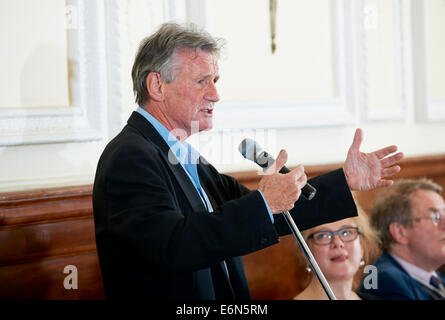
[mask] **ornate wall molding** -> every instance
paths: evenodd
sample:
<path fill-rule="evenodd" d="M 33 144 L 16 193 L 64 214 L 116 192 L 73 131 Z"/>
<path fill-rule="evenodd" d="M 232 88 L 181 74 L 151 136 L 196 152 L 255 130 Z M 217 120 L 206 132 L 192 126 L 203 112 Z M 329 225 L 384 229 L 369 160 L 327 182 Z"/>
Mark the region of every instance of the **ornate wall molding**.
<path fill-rule="evenodd" d="M 332 49 L 334 57 L 335 80 L 339 95 L 335 99 L 308 101 L 297 100 L 293 101 L 272 101 L 263 103 L 253 102 L 218 103 L 217 111 L 218 115 L 215 119 L 215 130 L 230 130 L 242 128 L 273 128 L 296 127 L 326 126 L 352 124 L 357 122 L 358 118 L 359 94 L 358 96 L 359 70 L 357 55 L 360 43 L 357 39 L 360 35 L 355 27 L 359 21 L 359 15 L 356 1 L 340 0 L 333 0 L 331 7 L 333 45 Z M 192 5 L 190 13 L 196 12 L 188 17 L 192 21 L 203 25 L 212 33 L 211 1 L 202 0 Z M 203 13 L 201 17 L 195 21 L 199 10 Z"/>
<path fill-rule="evenodd" d="M 124 113 L 126 106 L 123 98 L 124 94 L 123 81 L 123 67 L 122 63 L 123 53 L 123 44 L 122 38 L 126 31 L 125 18 L 125 7 L 128 3 L 127 1 L 111 0 L 106 2 L 105 6 L 106 18 L 106 37 L 108 82 L 107 84 L 108 108 L 110 111 L 107 118 L 108 124 L 108 137 L 113 137 L 121 130 L 126 121 Z"/>
<path fill-rule="evenodd" d="M 35 107 L 30 109 L 18 108 L 0 110 L 0 146 L 53 143 L 58 142 L 73 142 L 97 140 L 103 139 L 105 126 L 104 117 L 106 101 L 106 74 L 104 24 L 104 10 L 102 1 L 70 0 L 67 4 L 74 20 L 72 26 L 67 26 L 68 38 L 69 87 L 71 95 L 70 107 L 39 108 Z"/>
<path fill-rule="evenodd" d="M 393 18 L 394 22 L 395 41 L 394 45 L 395 53 L 396 83 L 398 103 L 396 107 L 390 106 L 392 108 L 378 110 L 372 109 L 367 98 L 368 83 L 364 81 L 364 92 L 363 107 L 364 111 L 362 116 L 364 121 L 384 121 L 403 120 L 406 118 L 408 110 L 408 104 L 411 103 L 410 76 L 411 51 L 410 20 L 411 13 L 409 2 L 401 0 L 392 0 L 394 7 L 394 14 Z M 364 53 L 362 57 L 364 60 L 364 65 L 366 65 L 367 54 L 366 56 L 367 49 L 365 45 Z M 363 12 L 366 6 L 362 0 L 361 2 L 362 7 L 361 11 Z M 368 72 L 365 67 L 363 71 L 365 77 Z M 364 28 L 363 23 L 357 28 Z M 363 37 L 366 38 L 366 32 L 363 32 Z"/>
<path fill-rule="evenodd" d="M 427 23 L 428 16 L 426 0 L 415 0 L 412 2 L 413 18 L 413 43 L 414 65 L 414 72 L 415 100 L 416 116 L 418 120 L 423 122 L 434 121 L 441 121 L 445 120 L 445 96 L 439 97 L 431 95 L 430 91 L 429 74 L 431 69 L 431 63 L 429 60 L 429 46 L 427 34 L 428 28 Z"/>

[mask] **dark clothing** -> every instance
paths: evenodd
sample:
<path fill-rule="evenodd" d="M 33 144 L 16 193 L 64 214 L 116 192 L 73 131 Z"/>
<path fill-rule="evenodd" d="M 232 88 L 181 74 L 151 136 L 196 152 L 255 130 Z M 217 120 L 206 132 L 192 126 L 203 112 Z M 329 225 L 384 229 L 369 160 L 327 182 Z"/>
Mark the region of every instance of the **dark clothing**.
<path fill-rule="evenodd" d="M 98 163 L 93 192 L 93 203 L 97 248 L 107 298 L 201 299 L 250 299 L 250 294 L 240 256 L 262 249 L 278 242 L 280 236 L 291 233 L 282 215 L 276 214 L 272 223 L 262 196 L 259 191 L 250 191 L 231 177 L 218 173 L 216 169 L 205 161 L 200 161 L 198 168 L 199 179 L 214 209 L 213 213 L 208 213 L 196 189 L 180 164 L 172 164 L 168 159 L 169 147 L 155 129 L 143 116 L 134 112 L 121 132 L 106 147 Z M 316 197 L 310 201 L 300 198 L 291 212 L 300 230 L 357 215 L 356 208 L 342 170 L 340 169 L 310 180 L 311 184 L 318 189 Z M 230 280 L 229 284 L 221 264 L 222 259 L 226 261 Z"/>
<path fill-rule="evenodd" d="M 381 299 L 392 300 L 422 300 L 443 299 L 438 294 L 410 276 L 404 268 L 388 253 L 384 252 L 376 261 L 374 265 L 377 269 L 377 289 L 366 289 L 364 283 L 366 276 L 363 278 L 357 293 L 360 295 L 368 296 L 372 295 Z M 437 271 L 443 284 L 445 284 L 445 276 Z"/>

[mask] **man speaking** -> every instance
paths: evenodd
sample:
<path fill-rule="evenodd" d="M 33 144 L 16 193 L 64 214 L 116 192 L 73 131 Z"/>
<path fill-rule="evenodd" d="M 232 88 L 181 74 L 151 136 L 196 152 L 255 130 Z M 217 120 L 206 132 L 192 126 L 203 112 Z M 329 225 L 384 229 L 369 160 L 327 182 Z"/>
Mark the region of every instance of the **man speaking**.
<path fill-rule="evenodd" d="M 131 115 L 126 126 L 106 147 L 98 163 L 93 192 L 93 203 L 97 248 L 107 298 L 145 298 L 185 300 L 211 300 L 216 299 L 245 300 L 251 298 L 240 256 L 262 249 L 278 242 L 279 237 L 291 233 L 280 212 L 289 210 L 299 228 L 303 229 L 357 215 L 350 190 L 364 190 L 390 185 L 393 181 L 384 179 L 398 172 L 400 167 L 393 165 L 404 156 L 400 153 L 389 156 L 398 149 L 393 145 L 368 154 L 359 151 L 363 133 L 358 129 L 343 168 L 315 178 L 308 182 L 317 189 L 317 195 L 310 201 L 300 197 L 301 189 L 308 183 L 302 165 L 285 174 L 277 172 L 286 164 L 287 154 L 283 149 L 279 154 L 274 167 L 260 181 L 258 190 L 250 191 L 231 177 L 221 174 L 184 141 L 193 133 L 192 126 L 200 130 L 211 130 L 215 105 L 219 98 L 215 85 L 219 79 L 218 60 L 221 43 L 205 32 L 197 30 L 194 26 L 166 23 L 142 42 L 134 62 L 132 73 L 134 91 L 139 108 Z"/>

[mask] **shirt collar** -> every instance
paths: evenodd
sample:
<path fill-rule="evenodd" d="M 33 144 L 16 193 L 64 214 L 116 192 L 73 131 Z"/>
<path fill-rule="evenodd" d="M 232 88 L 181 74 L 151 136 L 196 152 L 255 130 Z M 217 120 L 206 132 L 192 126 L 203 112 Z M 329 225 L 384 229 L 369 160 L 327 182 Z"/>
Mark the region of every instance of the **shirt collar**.
<path fill-rule="evenodd" d="M 139 106 L 136 111 L 149 121 L 161 136 L 170 148 L 170 152 L 175 155 L 178 160 L 183 166 L 189 164 L 197 164 L 198 162 L 199 154 L 191 145 L 186 142 L 182 142 L 177 139 L 175 135 L 170 132 L 167 128 L 148 112 L 146 110 Z"/>
<path fill-rule="evenodd" d="M 430 279 L 433 275 L 437 277 L 437 275 L 435 271 L 431 272 L 429 272 L 405 260 L 399 257 L 392 253 L 391 252 L 391 256 L 406 270 L 408 274 L 414 278 L 421 280 L 426 283 L 430 283 Z"/>

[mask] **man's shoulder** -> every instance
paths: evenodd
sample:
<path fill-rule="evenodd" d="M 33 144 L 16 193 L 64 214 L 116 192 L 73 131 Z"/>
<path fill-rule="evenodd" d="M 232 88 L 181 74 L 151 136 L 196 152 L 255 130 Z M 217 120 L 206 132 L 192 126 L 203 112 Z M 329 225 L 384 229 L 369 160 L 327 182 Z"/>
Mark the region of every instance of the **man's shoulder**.
<path fill-rule="evenodd" d="M 403 268 L 389 253 L 386 252 L 379 256 L 373 265 L 377 268 L 379 276 L 383 277 L 387 277 L 390 279 L 405 279 L 405 280 L 410 278 L 407 272 Z"/>
<path fill-rule="evenodd" d="M 113 149 L 118 149 L 123 148 L 128 150 L 132 148 L 137 149 L 155 149 L 155 143 L 149 138 L 151 137 L 146 137 L 142 134 L 135 128 L 129 125 L 126 125 L 108 144 L 106 148 Z"/>
<path fill-rule="evenodd" d="M 156 145 L 151 140 L 146 138 L 135 129 L 128 125 L 123 128 L 121 132 L 112 139 L 105 147 L 100 157 L 99 164 L 99 168 L 104 166 L 110 168 L 116 165 L 121 166 L 136 161 L 140 161 L 141 158 L 144 158 L 144 162 L 148 162 L 157 160 L 159 151 Z"/>
<path fill-rule="evenodd" d="M 440 278 L 443 283 L 445 283 L 445 268 L 443 268 L 442 271 L 436 271 L 437 274 Z"/>
<path fill-rule="evenodd" d="M 413 287 L 413 280 L 405 270 L 398 264 L 396 260 L 387 253 L 384 253 L 380 256 L 379 256 L 373 265 L 376 269 L 377 273 L 377 277 L 376 281 L 377 287 L 375 288 L 367 289 L 364 282 L 365 277 L 364 277 L 358 290 L 359 293 L 370 294 L 378 297 L 381 299 L 412 299 Z"/>

